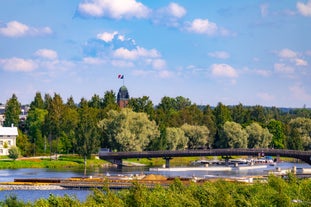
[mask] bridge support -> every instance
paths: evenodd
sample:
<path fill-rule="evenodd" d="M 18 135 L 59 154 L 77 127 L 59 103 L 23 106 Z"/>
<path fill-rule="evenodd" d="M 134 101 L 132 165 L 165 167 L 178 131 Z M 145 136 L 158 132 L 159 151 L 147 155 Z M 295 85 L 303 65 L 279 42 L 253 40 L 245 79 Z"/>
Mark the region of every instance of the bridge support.
<path fill-rule="evenodd" d="M 170 168 L 170 159 L 171 161 L 172 157 L 165 157 L 162 159 L 165 159 L 166 163 L 165 164 L 165 168 Z"/>

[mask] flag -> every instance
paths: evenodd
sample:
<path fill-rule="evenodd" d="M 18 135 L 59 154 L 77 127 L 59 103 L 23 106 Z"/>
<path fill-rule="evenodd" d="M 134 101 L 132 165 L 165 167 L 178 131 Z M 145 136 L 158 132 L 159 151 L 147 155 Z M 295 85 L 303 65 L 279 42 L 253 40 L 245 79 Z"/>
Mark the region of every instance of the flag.
<path fill-rule="evenodd" d="M 118 79 L 124 79 L 124 75 L 119 74 L 118 77 Z"/>

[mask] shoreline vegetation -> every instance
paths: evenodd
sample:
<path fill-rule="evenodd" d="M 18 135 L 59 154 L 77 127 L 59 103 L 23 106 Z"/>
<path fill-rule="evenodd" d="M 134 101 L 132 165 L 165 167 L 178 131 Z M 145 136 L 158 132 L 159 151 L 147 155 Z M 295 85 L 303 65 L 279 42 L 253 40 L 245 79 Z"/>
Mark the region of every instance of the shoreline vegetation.
<path fill-rule="evenodd" d="M 19 207 L 26 206 L 30 207 L 45 206 L 74 206 L 78 207 L 83 206 L 113 206 L 117 207 L 130 206 L 138 207 L 143 206 L 193 206 L 195 207 L 204 206 L 280 206 L 284 207 L 291 206 L 310 206 L 311 202 L 311 179 L 298 179 L 292 174 L 288 174 L 287 178 L 285 179 L 271 175 L 264 181 L 255 182 L 251 184 L 238 182 L 228 182 L 223 179 L 219 179 L 198 184 L 193 182 L 186 183 L 182 182 L 179 178 L 175 178 L 168 186 L 157 185 L 153 188 L 149 188 L 146 184 L 133 180 L 130 188 L 119 190 L 111 190 L 103 184 L 103 188 L 94 188 L 84 201 L 80 201 L 77 197 L 68 195 L 62 196 L 56 196 L 52 194 L 47 198 L 43 198 L 30 202 L 25 202 L 13 194 L 7 196 L 5 200 L 0 201 L 0 206 L 10 206 Z"/>

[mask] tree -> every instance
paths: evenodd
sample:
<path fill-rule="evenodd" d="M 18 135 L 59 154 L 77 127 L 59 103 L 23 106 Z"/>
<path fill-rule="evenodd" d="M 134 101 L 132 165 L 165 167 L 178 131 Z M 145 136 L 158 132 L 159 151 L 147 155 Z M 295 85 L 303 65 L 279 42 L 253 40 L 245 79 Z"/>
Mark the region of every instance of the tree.
<path fill-rule="evenodd" d="M 188 148 L 190 149 L 194 149 L 198 148 L 205 147 L 210 144 L 209 135 L 209 131 L 207 127 L 205 126 L 201 126 L 185 124 L 181 127 L 185 134 L 185 135 L 188 139 Z"/>
<path fill-rule="evenodd" d="M 305 118 L 300 117 L 293 119 L 289 122 L 290 130 L 290 135 L 293 135 L 289 137 L 291 143 L 296 143 L 296 144 L 293 149 L 306 149 L 304 150 L 310 149 L 311 145 L 311 119 L 309 118 Z M 299 139 L 297 140 L 291 140 L 293 139 Z M 299 144 L 298 146 L 297 144 L 298 142 Z"/>
<path fill-rule="evenodd" d="M 151 100 L 150 101 L 148 96 L 144 96 L 141 98 L 131 98 L 129 101 L 128 106 L 135 112 L 143 112 L 147 114 L 150 118 L 152 121 L 155 117 L 154 118 L 155 114 L 154 106 Z"/>
<path fill-rule="evenodd" d="M 215 121 L 217 129 L 216 133 L 215 138 L 214 144 L 216 148 L 226 148 L 228 147 L 227 143 L 226 138 L 223 134 L 223 127 L 225 122 L 230 121 L 232 120 L 231 113 L 228 107 L 222 104 L 223 103 L 218 103 L 214 110 Z"/>
<path fill-rule="evenodd" d="M 84 159 L 84 163 L 86 168 L 86 162 L 87 158 L 90 158 L 92 153 L 97 152 L 100 146 L 100 131 L 97 125 L 98 123 L 97 117 L 98 113 L 98 109 L 88 107 L 88 106 L 89 105 L 85 104 L 79 110 L 79 120 L 75 133 L 77 141 L 77 145 L 76 147 L 78 154 L 82 156 Z"/>
<path fill-rule="evenodd" d="M 56 140 L 56 145 L 58 145 L 58 143 L 60 136 L 62 132 L 61 120 L 63 113 L 64 106 L 63 103 L 61 96 L 57 94 L 54 94 L 53 100 L 47 101 L 47 107 L 48 113 L 45 119 L 45 124 L 44 128 L 45 134 L 49 139 L 50 145 L 50 151 L 51 153 L 54 149 L 54 152 L 58 153 L 58 151 L 57 147 L 52 149 L 52 141 Z"/>
<path fill-rule="evenodd" d="M 284 148 L 285 138 L 284 128 L 282 122 L 274 119 L 270 120 L 267 126 L 267 129 L 268 127 L 270 133 L 273 135 L 271 145 L 271 147 L 278 149 L 282 149 Z"/>
<path fill-rule="evenodd" d="M 38 152 L 40 153 L 45 152 L 46 146 L 46 140 L 44 139 L 44 135 L 42 131 L 45 120 L 45 118 L 48 113 L 48 111 L 44 109 L 38 108 L 34 108 L 29 111 L 26 121 L 26 125 L 28 130 L 28 134 L 30 142 L 33 144 L 32 153 L 34 156 Z"/>
<path fill-rule="evenodd" d="M 110 91 L 106 91 L 104 95 L 104 97 L 102 101 L 102 108 L 106 110 L 104 111 L 114 110 L 118 109 L 117 101 L 116 99 L 116 95 L 111 89 Z"/>
<path fill-rule="evenodd" d="M 19 151 L 17 147 L 13 146 L 8 150 L 9 154 L 8 157 L 14 160 L 15 161 L 19 156 Z"/>
<path fill-rule="evenodd" d="M 201 125 L 206 125 L 209 130 L 210 144 L 210 148 L 214 143 L 215 137 L 217 130 L 217 129 L 215 121 L 215 117 L 211 108 L 208 104 L 203 110 L 203 115 Z"/>
<path fill-rule="evenodd" d="M 241 125 L 235 122 L 229 122 L 229 121 L 224 124 L 224 135 L 226 136 L 228 143 L 229 148 L 247 148 L 247 140 L 248 136 L 247 132 L 243 129 Z"/>
<path fill-rule="evenodd" d="M 18 126 L 19 120 L 19 116 L 21 112 L 21 105 L 18 100 L 15 94 L 13 94 L 11 98 L 6 102 L 5 111 L 5 118 L 4 125 L 5 127 L 9 127 L 13 124 L 14 126 Z"/>
<path fill-rule="evenodd" d="M 255 122 L 246 127 L 246 131 L 248 134 L 248 148 L 268 148 L 268 147 L 272 140 L 273 135 L 271 134 L 267 128 L 263 128 L 257 123 Z"/>
<path fill-rule="evenodd" d="M 31 102 L 30 107 L 32 109 L 38 108 L 40 109 L 44 109 L 44 102 L 43 100 L 40 92 L 37 92 L 33 101 Z"/>
<path fill-rule="evenodd" d="M 180 128 L 179 128 L 170 127 L 166 128 L 166 136 L 167 146 L 167 150 L 173 150 L 184 149 L 187 147 L 188 139 L 185 135 L 184 131 Z"/>
<path fill-rule="evenodd" d="M 146 113 L 141 113 L 133 112 L 130 108 L 125 108 L 120 111 L 110 110 L 107 114 L 107 118 L 103 119 L 99 124 L 103 130 L 103 135 L 104 139 L 103 142 L 106 146 L 116 150 L 123 151 L 144 151 L 151 142 L 159 137 L 160 133 L 156 124 L 154 121 L 150 121 Z"/>

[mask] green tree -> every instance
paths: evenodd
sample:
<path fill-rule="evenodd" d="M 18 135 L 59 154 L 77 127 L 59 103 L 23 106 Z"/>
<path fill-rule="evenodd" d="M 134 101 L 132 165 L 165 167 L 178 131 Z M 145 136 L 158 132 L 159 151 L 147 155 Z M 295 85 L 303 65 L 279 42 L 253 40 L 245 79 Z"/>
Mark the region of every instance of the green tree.
<path fill-rule="evenodd" d="M 306 149 L 304 150 L 310 149 L 311 145 L 311 120 L 310 118 L 306 118 L 298 117 L 299 118 L 292 119 L 289 123 L 290 129 L 290 133 L 289 142 L 293 143 L 297 143 L 290 148 L 294 149 Z"/>
<path fill-rule="evenodd" d="M 32 154 L 36 156 L 36 153 L 40 153 L 45 152 L 46 146 L 46 140 L 44 135 L 42 131 L 45 120 L 45 118 L 48 113 L 48 111 L 44 109 L 38 108 L 34 108 L 29 111 L 26 121 L 26 125 L 28 129 L 28 133 L 29 139 L 33 146 L 32 150 Z"/>
<path fill-rule="evenodd" d="M 203 110 L 203 115 L 201 125 L 206 125 L 209 130 L 209 135 L 210 139 L 209 148 L 212 148 L 212 146 L 214 143 L 215 137 L 217 130 L 215 119 L 215 117 L 213 113 L 213 111 L 209 105 L 207 105 Z"/>
<path fill-rule="evenodd" d="M 106 91 L 104 95 L 104 97 L 102 101 L 102 108 L 106 110 L 105 111 L 113 110 L 117 110 L 118 108 L 116 97 L 116 95 L 114 91 L 110 90 L 111 91 Z"/>
<path fill-rule="evenodd" d="M 167 150 L 173 150 L 184 149 L 187 147 L 188 139 L 185 135 L 184 131 L 181 128 L 169 127 L 167 128 L 166 129 L 166 134 L 167 146 Z"/>
<path fill-rule="evenodd" d="M 267 126 L 267 129 L 268 127 L 270 133 L 273 135 L 271 144 L 271 147 L 278 149 L 282 149 L 284 148 L 285 138 L 284 128 L 282 122 L 274 119 L 270 120 Z"/>
<path fill-rule="evenodd" d="M 272 140 L 273 135 L 271 134 L 267 128 L 265 128 L 261 127 L 258 123 L 255 122 L 246 127 L 246 131 L 248 134 L 248 148 L 268 148 Z"/>
<path fill-rule="evenodd" d="M 76 128 L 75 133 L 77 141 L 77 145 L 76 147 L 78 154 L 82 156 L 84 159 L 84 163 L 86 167 L 86 164 L 87 158 L 90 158 L 92 153 L 96 153 L 100 146 L 100 131 L 97 125 L 98 123 L 97 114 L 98 116 L 98 109 L 94 108 L 90 108 L 87 104 L 84 104 L 79 110 L 79 121 Z"/>
<path fill-rule="evenodd" d="M 185 124 L 181 127 L 185 134 L 185 135 L 188 139 L 188 148 L 190 149 L 194 149 L 208 146 L 208 145 L 210 142 L 209 135 L 209 131 L 207 127 L 205 126 L 201 126 Z"/>
<path fill-rule="evenodd" d="M 102 103 L 101 102 L 101 98 L 98 96 L 100 95 L 94 94 L 89 102 L 89 107 L 96 108 L 98 109 L 101 108 Z"/>
<path fill-rule="evenodd" d="M 106 118 L 100 121 L 100 125 L 103 130 L 104 144 L 107 146 L 120 151 L 143 151 L 151 142 L 159 137 L 160 133 L 156 124 L 154 121 L 150 121 L 146 113 L 137 113 L 128 108 L 125 108 L 120 111 L 113 110 L 109 111 Z"/>
<path fill-rule="evenodd" d="M 215 136 L 214 145 L 217 148 L 226 148 L 228 147 L 226 138 L 223 133 L 223 129 L 224 123 L 228 121 L 232 121 L 231 113 L 229 108 L 220 102 L 215 108 L 213 112 L 214 112 L 215 120 L 216 125 L 217 129 Z"/>
<path fill-rule="evenodd" d="M 60 136 L 62 132 L 61 120 L 62 118 L 64 106 L 63 103 L 61 96 L 58 94 L 54 94 L 53 100 L 47 101 L 47 106 L 48 114 L 46 115 L 44 127 L 45 135 L 49 138 L 50 148 L 50 152 L 52 153 L 53 151 L 57 153 L 58 153 L 58 148 L 52 148 L 52 141 L 56 142 L 56 146 L 58 145 Z"/>
<path fill-rule="evenodd" d="M 228 144 L 229 148 L 247 148 L 248 135 L 247 132 L 243 129 L 241 125 L 235 122 L 229 122 L 229 121 L 224 124 L 224 134 L 226 137 L 228 141 Z"/>
<path fill-rule="evenodd" d="M 147 114 L 151 120 L 154 120 L 155 116 L 155 112 L 153 103 L 152 102 L 149 98 L 148 96 L 144 96 L 141 98 L 132 98 L 130 99 L 128 104 L 131 109 L 135 112 L 143 112 Z"/>
<path fill-rule="evenodd" d="M 9 155 L 7 156 L 15 161 L 17 158 L 18 158 L 20 153 L 19 152 L 18 148 L 14 146 L 12 146 L 8 151 Z"/>
<path fill-rule="evenodd" d="M 37 92 L 33 101 L 31 102 L 30 107 L 32 109 L 38 108 L 40 109 L 44 109 L 44 102 L 42 98 L 42 96 L 40 92 Z"/>
<path fill-rule="evenodd" d="M 9 127 L 13 124 L 14 126 L 18 126 L 19 120 L 19 116 L 21 113 L 21 105 L 18 100 L 18 99 L 14 93 L 11 98 L 6 102 L 5 109 L 5 118 L 4 125 L 5 127 Z"/>

